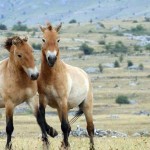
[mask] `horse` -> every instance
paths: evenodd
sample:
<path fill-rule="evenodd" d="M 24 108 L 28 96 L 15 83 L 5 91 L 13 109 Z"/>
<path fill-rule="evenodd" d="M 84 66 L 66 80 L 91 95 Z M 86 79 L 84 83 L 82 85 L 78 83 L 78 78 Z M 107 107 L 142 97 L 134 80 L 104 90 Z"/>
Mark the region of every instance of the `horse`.
<path fill-rule="evenodd" d="M 37 81 L 36 81 L 39 75 L 39 73 L 36 67 L 34 62 L 33 51 L 32 47 L 28 44 L 27 40 L 29 40 L 25 37 L 26 38 L 21 38 L 18 36 L 14 36 L 9 38 L 5 41 L 4 47 L 9 51 L 9 57 L 5 59 L 0 62 L 0 108 L 5 108 L 6 116 L 6 126 L 7 140 L 5 149 L 12 149 L 11 136 L 13 132 L 14 128 L 13 123 L 13 112 L 16 106 L 24 102 L 28 103 L 30 107 L 35 108 L 38 110 L 38 102 L 35 98 L 37 91 Z"/>
<path fill-rule="evenodd" d="M 45 117 L 45 109 L 47 105 L 53 108 L 57 109 L 58 115 L 61 123 L 61 127 L 63 134 L 63 140 L 61 148 L 66 149 L 70 149 L 70 145 L 68 141 L 69 134 L 71 130 L 71 127 L 69 123 L 68 116 L 68 111 L 75 107 L 79 107 L 79 110 L 84 113 L 86 119 L 87 125 L 87 130 L 89 135 L 90 143 L 90 149 L 94 149 L 94 135 L 93 112 L 93 97 L 92 86 L 89 78 L 87 74 L 81 69 L 77 67 L 72 66 L 65 63 L 60 59 L 59 42 L 60 41 L 58 33 L 60 30 L 62 24 L 57 25 L 59 26 L 54 27 L 48 22 L 46 27 L 40 26 L 41 31 L 43 32 L 43 36 L 42 40 L 43 42 L 42 47 L 41 68 L 37 82 L 38 83 L 39 103 L 39 111 L 41 112 L 44 119 L 43 124 L 44 124 L 47 124 Z M 47 129 L 43 126 L 43 132 Z M 44 135 L 44 133 L 41 134 Z"/>

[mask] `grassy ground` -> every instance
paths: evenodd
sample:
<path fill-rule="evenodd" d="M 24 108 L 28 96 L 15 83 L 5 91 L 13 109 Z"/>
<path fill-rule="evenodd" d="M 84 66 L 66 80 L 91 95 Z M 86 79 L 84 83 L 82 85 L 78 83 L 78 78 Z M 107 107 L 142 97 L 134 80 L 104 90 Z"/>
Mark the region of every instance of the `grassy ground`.
<path fill-rule="evenodd" d="M 122 36 L 118 36 L 110 31 L 113 26 L 119 26 L 126 29 L 130 29 L 138 24 L 142 24 L 142 26 L 149 30 L 149 24 L 140 20 L 136 24 L 131 21 L 125 21 L 116 20 L 114 21 L 105 21 L 101 22 L 105 25 L 105 29 L 96 29 L 96 24 L 82 24 L 64 25 L 60 35 L 61 39 L 60 44 L 61 58 L 67 63 L 85 69 L 88 67 L 94 67 L 98 68 L 99 64 L 113 63 L 115 60 L 119 60 L 119 55 L 100 53 L 105 50 L 105 46 L 97 44 L 99 40 L 104 40 L 108 43 L 111 42 L 113 43 L 120 40 L 128 47 L 131 53 L 123 56 L 123 61 L 120 68 L 104 68 L 104 73 L 95 73 L 89 74 L 92 80 L 94 96 L 94 123 L 96 128 L 107 130 L 115 130 L 129 134 L 128 138 L 95 138 L 96 149 L 107 150 L 146 150 L 150 149 L 149 138 L 145 137 L 133 138 L 131 134 L 141 131 L 150 131 L 150 120 L 149 116 L 143 115 L 136 115 L 134 114 L 142 110 L 149 111 L 150 105 L 149 101 L 150 93 L 150 87 L 148 75 L 150 75 L 150 57 L 149 52 L 143 49 L 142 53 L 133 51 L 133 46 L 137 41 L 128 39 L 127 37 Z M 14 115 L 14 125 L 15 129 L 14 133 L 13 144 L 15 150 L 26 150 L 30 149 L 35 150 L 42 149 L 42 144 L 39 138 L 40 130 L 33 116 L 31 114 L 27 115 Z M 88 149 L 88 138 L 77 138 L 71 137 L 70 140 L 71 146 L 73 150 L 79 149 L 79 148 L 84 150 Z M 78 48 L 84 42 L 95 49 L 96 54 L 89 56 L 79 56 L 83 53 L 79 50 L 75 50 L 74 48 Z M 115 98 L 121 94 L 126 95 L 131 100 L 135 100 L 136 104 L 124 105 L 119 105 L 115 103 Z M 134 64 L 139 65 L 141 62 L 144 66 L 144 71 L 131 71 L 127 69 L 127 60 L 132 60 Z M 61 133 L 58 117 L 47 115 L 48 123 L 53 126 Z M 23 32 L 16 32 L 20 35 L 25 34 L 29 35 L 29 39 L 30 43 L 41 43 L 42 33 L 38 32 L 36 37 L 30 36 L 29 33 Z M 61 143 L 61 136 L 56 139 L 50 139 L 51 143 L 51 149 L 57 150 Z M 77 124 L 84 128 L 86 125 L 83 115 L 79 120 L 72 125 L 72 129 L 76 129 Z M 0 131 L 5 130 L 5 116 L 2 112 L 2 118 L 0 118 Z M 38 67 L 40 63 L 40 50 L 34 53 Z M 4 50 L 0 50 L 0 60 L 4 59 L 9 53 Z M 5 145 L 6 137 L 0 139 L 0 150 L 3 150 Z M 4 42 L 6 32 L 1 32 L 0 39 L 0 43 Z M 112 113 L 118 115 L 118 119 L 111 118 Z M 53 109 L 47 108 L 47 112 L 55 111 Z"/>
<path fill-rule="evenodd" d="M 150 140 L 146 138 L 126 138 L 128 139 L 121 138 L 117 139 L 111 138 L 95 138 L 95 149 L 98 150 L 149 150 L 150 148 Z M 37 150 L 41 150 L 43 149 L 42 144 L 42 142 L 38 139 L 34 137 L 35 138 L 23 138 L 19 137 L 14 139 L 13 140 L 13 148 L 16 150 L 30 150 L 28 149 Z M 71 137 L 70 139 L 70 143 L 72 150 L 77 150 L 79 149 L 84 150 L 88 150 L 89 148 L 88 139 L 86 138 L 75 138 Z M 53 150 L 59 150 L 59 148 L 61 144 L 61 139 L 59 138 L 55 139 L 51 139 L 50 149 Z M 0 140 L 1 143 L 0 148 L 3 150 L 5 146 L 5 140 L 1 139 Z"/>

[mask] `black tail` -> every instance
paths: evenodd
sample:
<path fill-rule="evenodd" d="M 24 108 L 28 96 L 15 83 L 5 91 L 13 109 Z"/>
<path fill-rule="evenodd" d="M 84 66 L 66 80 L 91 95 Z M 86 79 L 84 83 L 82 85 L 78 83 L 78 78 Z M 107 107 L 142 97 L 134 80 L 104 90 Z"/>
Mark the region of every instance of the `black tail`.
<path fill-rule="evenodd" d="M 74 123 L 83 113 L 83 112 L 80 108 L 75 114 L 75 116 L 71 119 L 69 123 L 70 123 L 70 125 Z"/>

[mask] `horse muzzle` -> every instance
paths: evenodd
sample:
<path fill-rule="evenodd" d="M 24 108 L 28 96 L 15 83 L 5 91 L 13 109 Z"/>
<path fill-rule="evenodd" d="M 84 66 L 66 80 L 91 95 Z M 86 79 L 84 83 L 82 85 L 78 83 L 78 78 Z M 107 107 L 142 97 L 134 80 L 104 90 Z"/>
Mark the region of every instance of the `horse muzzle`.
<path fill-rule="evenodd" d="M 55 57 L 50 57 L 50 55 L 47 59 L 48 65 L 51 67 L 53 67 L 57 59 L 56 55 Z"/>
<path fill-rule="evenodd" d="M 30 75 L 31 80 L 37 80 L 37 79 L 39 75 L 39 73 L 35 73 L 37 74 L 31 74 L 31 77 Z"/>
<path fill-rule="evenodd" d="M 36 67 L 32 68 L 29 68 L 23 67 L 28 76 L 31 80 L 37 80 L 37 79 L 39 75 L 39 73 Z"/>

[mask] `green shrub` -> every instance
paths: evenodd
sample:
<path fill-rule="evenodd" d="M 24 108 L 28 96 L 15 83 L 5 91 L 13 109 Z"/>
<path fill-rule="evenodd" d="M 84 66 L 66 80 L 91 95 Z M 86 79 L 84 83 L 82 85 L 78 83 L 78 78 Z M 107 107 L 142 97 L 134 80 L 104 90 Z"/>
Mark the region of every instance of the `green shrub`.
<path fill-rule="evenodd" d="M 121 104 L 129 104 L 130 103 L 127 96 L 121 95 L 119 95 L 116 99 L 116 103 Z"/>
<path fill-rule="evenodd" d="M 78 22 L 74 19 L 73 19 L 69 21 L 70 24 L 75 23 L 76 23 Z"/>
<path fill-rule="evenodd" d="M 97 42 L 100 44 L 101 45 L 105 45 L 105 40 L 101 40 Z"/>
<path fill-rule="evenodd" d="M 40 50 L 41 48 L 41 44 L 32 43 L 32 45 L 33 49 Z"/>
<path fill-rule="evenodd" d="M 119 57 L 119 61 L 122 62 L 124 58 L 123 57 L 122 53 Z"/>
<path fill-rule="evenodd" d="M 115 68 L 119 68 L 120 66 L 119 62 L 116 60 L 115 59 L 114 66 Z"/>
<path fill-rule="evenodd" d="M 129 30 L 128 31 L 135 35 L 140 35 L 148 33 L 147 32 L 147 30 L 141 25 L 137 25 L 137 26 L 132 28 Z"/>
<path fill-rule="evenodd" d="M 147 44 L 145 47 L 146 50 L 150 50 L 150 44 Z"/>
<path fill-rule="evenodd" d="M 28 27 L 27 26 L 22 24 L 21 22 L 16 23 L 18 24 L 13 25 L 12 30 L 17 31 L 28 31 Z"/>
<path fill-rule="evenodd" d="M 138 21 L 137 20 L 133 20 L 133 23 L 138 23 Z"/>
<path fill-rule="evenodd" d="M 0 30 L 7 30 L 7 26 L 3 24 L 0 24 Z"/>
<path fill-rule="evenodd" d="M 80 50 L 84 52 L 85 55 L 89 55 L 93 53 L 94 49 L 91 47 L 90 47 L 85 43 L 84 43 L 80 46 Z"/>
<path fill-rule="evenodd" d="M 103 73 L 103 67 L 100 63 L 99 66 L 98 65 L 100 73 Z"/>
<path fill-rule="evenodd" d="M 150 22 L 150 18 L 148 17 L 143 18 L 145 19 L 145 22 Z"/>
<path fill-rule="evenodd" d="M 130 60 L 128 60 L 127 63 L 127 67 L 133 66 L 133 62 Z"/>
<path fill-rule="evenodd" d="M 107 51 L 107 52 L 114 53 L 127 53 L 128 49 L 121 41 L 118 41 L 114 44 L 116 45 L 114 45 L 110 43 L 108 43 L 105 47 Z"/>
<path fill-rule="evenodd" d="M 140 51 L 141 49 L 142 48 L 138 45 L 134 45 L 134 51 Z"/>
<path fill-rule="evenodd" d="M 12 32 L 8 32 L 4 35 L 6 35 L 6 37 L 10 37 L 16 35 Z"/>
<path fill-rule="evenodd" d="M 139 64 L 138 69 L 139 67 L 139 70 L 143 71 L 144 69 L 144 65 L 143 64 Z"/>
<path fill-rule="evenodd" d="M 123 36 L 123 33 L 119 31 L 115 31 L 115 34 L 118 36 Z"/>

